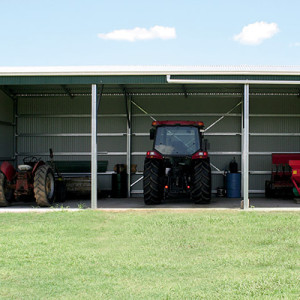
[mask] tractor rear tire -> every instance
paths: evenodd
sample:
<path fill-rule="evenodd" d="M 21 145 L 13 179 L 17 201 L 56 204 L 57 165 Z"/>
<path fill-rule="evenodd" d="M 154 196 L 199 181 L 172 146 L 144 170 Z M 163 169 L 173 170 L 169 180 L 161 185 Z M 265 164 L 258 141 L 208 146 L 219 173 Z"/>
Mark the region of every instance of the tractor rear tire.
<path fill-rule="evenodd" d="M 4 207 L 10 205 L 14 198 L 14 190 L 8 188 L 7 184 L 7 180 L 6 176 L 2 173 L 0 171 L 0 206 Z"/>
<path fill-rule="evenodd" d="M 195 162 L 194 171 L 194 176 L 192 194 L 192 199 L 194 200 L 195 204 L 209 204 L 211 201 L 211 170 L 209 160 L 199 160 Z"/>
<path fill-rule="evenodd" d="M 54 174 L 52 169 L 49 165 L 45 164 L 45 165 L 40 166 L 37 170 L 34 177 L 34 193 L 37 205 L 43 207 L 47 207 L 51 206 L 54 200 L 55 192 L 55 183 Z"/>
<path fill-rule="evenodd" d="M 147 159 L 145 160 L 144 169 L 144 177 L 143 181 L 144 189 L 144 203 L 147 205 L 156 205 L 161 204 L 161 202 L 163 195 L 163 188 L 161 183 L 160 182 L 160 176 L 162 172 L 161 168 L 161 164 L 159 160 L 155 159 Z"/>

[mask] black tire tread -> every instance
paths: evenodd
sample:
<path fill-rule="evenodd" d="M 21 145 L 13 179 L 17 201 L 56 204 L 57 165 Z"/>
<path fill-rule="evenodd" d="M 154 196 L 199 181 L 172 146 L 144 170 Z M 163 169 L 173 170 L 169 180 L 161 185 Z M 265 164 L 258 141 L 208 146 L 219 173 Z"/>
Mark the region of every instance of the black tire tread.
<path fill-rule="evenodd" d="M 194 178 L 193 182 L 192 199 L 194 200 L 195 204 L 209 204 L 211 201 L 211 171 L 210 164 L 208 160 L 199 160 L 195 162 L 194 171 Z"/>
<path fill-rule="evenodd" d="M 48 207 L 52 205 L 55 192 L 54 194 L 53 192 L 53 197 L 49 200 L 46 194 L 46 188 L 45 184 L 46 182 L 46 178 L 49 172 L 51 172 L 53 176 L 53 180 L 54 179 L 54 175 L 52 170 L 50 166 L 45 164 L 45 165 L 40 166 L 37 170 L 34 177 L 34 194 L 37 205 L 43 207 Z"/>
<path fill-rule="evenodd" d="M 144 186 L 144 201 L 146 205 L 156 205 L 161 203 L 162 193 L 162 189 L 159 178 L 161 173 L 160 166 L 160 162 L 156 159 L 147 159 L 145 160 L 144 169 L 144 178 L 143 182 Z"/>
<path fill-rule="evenodd" d="M 13 199 L 13 192 L 12 190 L 5 194 L 5 188 L 6 180 L 7 180 L 5 175 L 1 172 L 0 173 L 0 206 L 3 207 L 9 206 L 11 202 Z"/>

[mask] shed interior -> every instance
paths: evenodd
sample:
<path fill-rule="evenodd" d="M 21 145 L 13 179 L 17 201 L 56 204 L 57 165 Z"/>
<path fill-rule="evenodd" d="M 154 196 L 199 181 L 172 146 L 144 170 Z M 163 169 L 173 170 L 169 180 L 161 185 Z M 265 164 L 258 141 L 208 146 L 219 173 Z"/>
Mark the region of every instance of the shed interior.
<path fill-rule="evenodd" d="M 173 84 L 161 83 L 147 84 L 143 81 L 132 83 L 117 78 L 108 83 L 98 85 L 102 88 L 97 118 L 98 160 L 108 160 L 107 171 L 98 173 L 98 185 L 101 190 L 111 190 L 111 178 L 115 164 L 137 164 L 137 173 L 131 174 L 130 183 L 131 187 L 130 196 L 142 195 L 143 191 L 142 185 L 143 163 L 146 151 L 151 149 L 152 143 L 149 138 L 149 131 L 153 119 L 162 120 L 203 120 L 206 130 L 205 135 L 210 145 L 209 151 L 212 165 L 212 189 L 215 194 L 218 187 L 223 185 L 223 175 L 233 157 L 237 160 L 240 171 L 242 150 L 242 116 L 243 84 Z M 32 155 L 48 160 L 49 147 L 53 149 L 56 160 L 91 160 L 91 85 L 86 83 L 64 84 L 17 84 L 0 85 L 0 161 L 9 160 L 18 165 L 25 156 Z M 250 112 L 249 193 L 253 195 L 263 195 L 265 180 L 269 179 L 272 167 L 271 154 L 275 152 L 300 152 L 300 106 L 299 85 L 250 84 Z"/>

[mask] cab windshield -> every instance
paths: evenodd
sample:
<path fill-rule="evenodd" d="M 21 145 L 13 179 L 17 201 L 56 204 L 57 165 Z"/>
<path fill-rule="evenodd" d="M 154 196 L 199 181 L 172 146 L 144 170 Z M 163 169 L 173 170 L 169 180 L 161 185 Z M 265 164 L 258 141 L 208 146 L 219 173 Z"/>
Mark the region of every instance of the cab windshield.
<path fill-rule="evenodd" d="M 201 144 L 200 146 L 199 130 L 197 127 L 187 126 L 165 126 L 157 128 L 156 137 L 154 145 L 154 149 L 155 149 L 164 155 L 191 155 L 200 149 Z"/>

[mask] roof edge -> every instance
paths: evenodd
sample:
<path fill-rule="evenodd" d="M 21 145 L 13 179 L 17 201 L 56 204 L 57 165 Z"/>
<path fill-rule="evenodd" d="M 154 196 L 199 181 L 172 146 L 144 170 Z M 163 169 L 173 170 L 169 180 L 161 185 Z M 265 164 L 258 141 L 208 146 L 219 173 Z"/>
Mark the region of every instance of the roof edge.
<path fill-rule="evenodd" d="M 249 66 L 244 65 L 240 66 L 49 66 L 41 67 L 43 66 L 25 67 L 0 67 L 0 76 L 97 76 L 140 75 L 300 75 L 300 66 Z"/>

